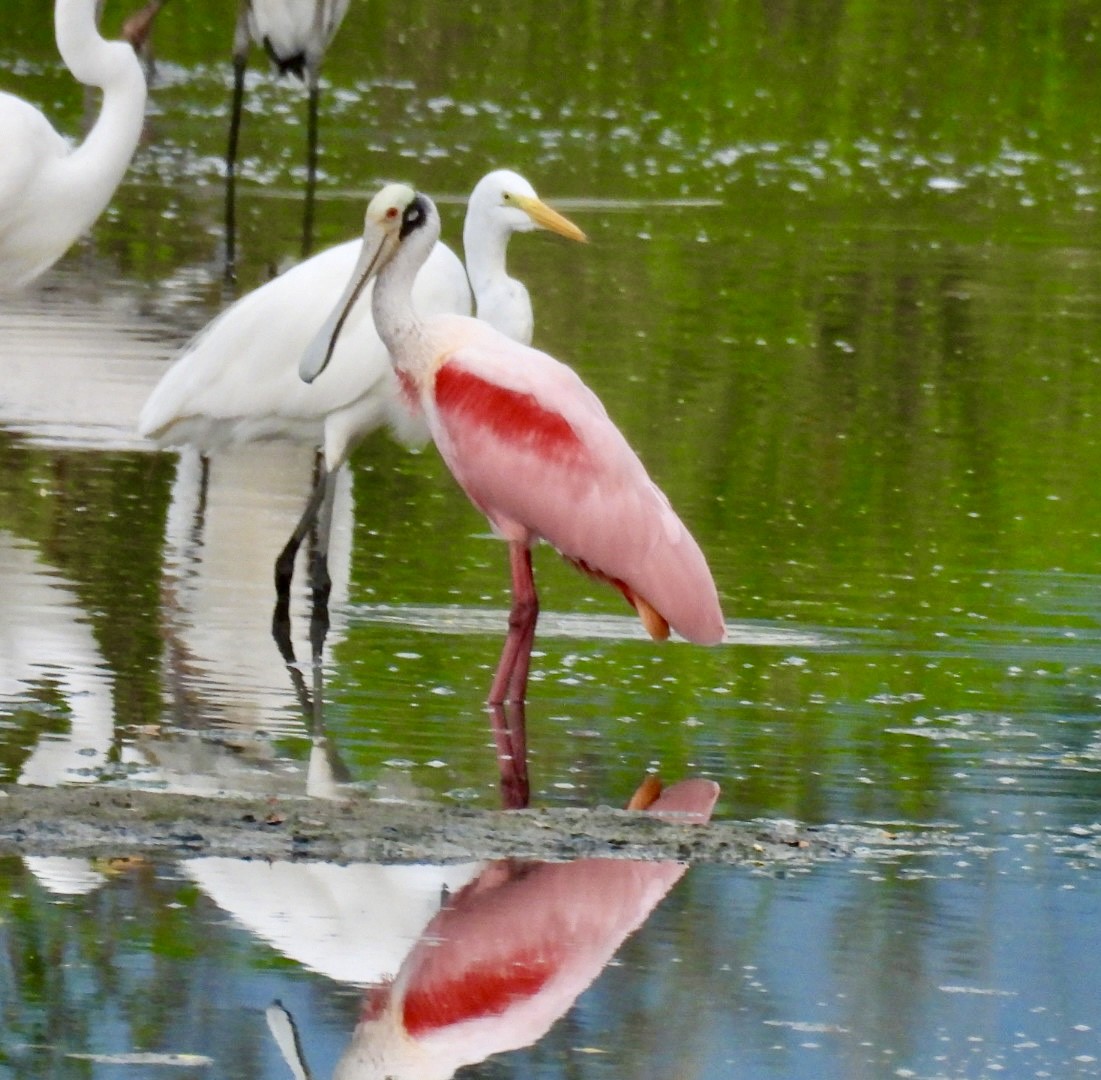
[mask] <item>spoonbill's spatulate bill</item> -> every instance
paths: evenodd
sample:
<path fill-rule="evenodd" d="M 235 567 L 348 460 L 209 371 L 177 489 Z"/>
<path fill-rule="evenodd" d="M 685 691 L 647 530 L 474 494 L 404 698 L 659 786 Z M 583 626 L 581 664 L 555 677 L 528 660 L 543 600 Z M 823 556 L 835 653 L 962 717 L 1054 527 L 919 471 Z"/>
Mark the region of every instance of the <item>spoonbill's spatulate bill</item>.
<path fill-rule="evenodd" d="M 342 299 L 304 355 L 300 373 L 309 381 L 322 373 L 367 283 L 376 278 L 373 296 L 374 321 L 407 393 L 420 405 L 438 449 L 455 478 L 509 546 L 513 599 L 507 637 L 489 696 L 490 704 L 524 699 L 538 607 L 531 565 L 531 546 L 539 537 L 548 541 L 580 569 L 617 587 L 637 611 L 653 638 L 666 638 L 671 628 L 690 641 L 714 645 L 724 638 L 724 625 L 715 585 L 701 550 L 595 396 L 569 367 L 541 352 L 515 342 L 480 320 L 454 315 L 425 316 L 416 309 L 412 291 L 417 272 L 436 244 L 440 223 L 434 203 L 403 184 L 386 186 L 368 206 L 360 261 Z"/>
<path fill-rule="evenodd" d="M 144 120 L 146 85 L 142 67 L 130 43 L 105 41 L 96 26 L 96 0 L 56 0 L 54 15 L 57 46 L 65 64 L 79 82 L 102 89 L 103 99 L 99 117 L 81 145 L 74 147 L 56 131 L 40 111 L 14 94 L 0 93 L 0 289 L 17 288 L 32 281 L 53 265 L 102 213 L 122 179 L 138 144 Z"/>

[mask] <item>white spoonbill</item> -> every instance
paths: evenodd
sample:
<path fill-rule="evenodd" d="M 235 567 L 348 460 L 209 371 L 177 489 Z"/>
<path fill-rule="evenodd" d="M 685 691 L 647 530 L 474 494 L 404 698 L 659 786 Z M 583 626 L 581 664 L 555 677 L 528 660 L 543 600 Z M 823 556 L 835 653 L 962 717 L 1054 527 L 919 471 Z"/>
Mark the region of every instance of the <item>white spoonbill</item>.
<path fill-rule="evenodd" d="M 0 92 L 0 273 L 0 289 L 22 287 L 51 267 L 93 223 L 110 201 L 131 160 L 141 134 L 147 91 L 142 67 L 130 43 L 105 41 L 96 26 L 96 0 L 56 0 L 54 15 L 57 47 L 68 69 L 81 82 L 103 90 L 100 116 L 82 143 L 73 149 L 39 110 L 15 95 Z"/>
<path fill-rule="evenodd" d="M 354 446 L 373 430 L 387 425 L 406 443 L 426 440 L 424 423 L 403 399 L 386 349 L 376 332 L 368 303 L 349 315 L 325 376 L 309 386 L 298 377 L 298 361 L 355 267 L 362 241 L 353 240 L 319 253 L 238 300 L 197 335 L 163 377 L 140 412 L 139 432 L 166 445 L 193 445 L 207 453 L 223 445 L 266 438 L 292 438 L 322 446 L 323 458 L 319 478 L 298 524 L 276 563 L 277 594 L 286 599 L 300 542 L 317 521 L 318 539 L 311 579 L 322 600 L 327 588 L 326 554 L 328 523 L 336 474 Z M 529 182 L 514 172 L 500 169 L 481 179 L 470 198 L 464 230 L 468 268 L 475 287 L 479 314 L 503 330 L 531 338 L 531 302 L 523 285 L 507 276 L 505 259 L 510 233 L 541 228 L 581 241 L 585 234 L 539 199 Z M 424 315 L 470 312 L 470 292 L 463 266 L 449 248 L 437 242 L 427 254 L 412 291 L 412 302 Z"/>
<path fill-rule="evenodd" d="M 375 326 L 391 356 L 406 393 L 421 406 L 437 448 L 456 480 L 509 545 L 513 600 L 507 636 L 488 699 L 491 704 L 524 700 L 538 608 L 530 546 L 542 537 L 578 568 L 619 588 L 654 638 L 666 638 L 671 628 L 694 643 L 715 644 L 724 638 L 724 625 L 715 585 L 700 548 L 597 399 L 572 369 L 544 353 L 515 342 L 481 320 L 447 314 L 425 317 L 412 302 L 413 278 L 437 242 L 441 220 L 432 201 L 402 184 L 386 186 L 367 207 L 361 257 L 344 295 L 302 358 L 301 375 L 308 381 L 321 375 L 366 285 L 376 278 L 372 301 Z"/>

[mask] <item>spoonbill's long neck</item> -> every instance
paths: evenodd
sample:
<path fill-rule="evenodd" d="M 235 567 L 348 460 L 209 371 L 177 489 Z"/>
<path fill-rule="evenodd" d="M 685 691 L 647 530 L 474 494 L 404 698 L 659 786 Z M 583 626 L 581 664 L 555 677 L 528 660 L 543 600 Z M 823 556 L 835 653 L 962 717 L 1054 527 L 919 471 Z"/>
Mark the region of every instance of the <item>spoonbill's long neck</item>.
<path fill-rule="evenodd" d="M 80 82 L 103 89 L 103 101 L 98 119 L 82 144 L 68 158 L 68 168 L 84 193 L 80 203 L 93 219 L 101 212 L 124 174 L 139 140 L 143 123 L 146 98 L 146 81 L 140 63 L 131 46 L 123 42 L 107 42 L 99 35 L 95 19 L 95 0 L 57 0 L 55 11 L 55 31 L 58 48 L 64 63 Z"/>
<path fill-rule="evenodd" d="M 414 281 L 432 249 L 439 234 L 438 224 L 434 227 L 430 222 L 406 237 L 391 260 L 379 273 L 373 293 L 372 307 L 375 326 L 396 367 L 410 371 L 417 366 L 418 345 L 426 339 L 426 328 L 413 303 L 412 292 Z"/>

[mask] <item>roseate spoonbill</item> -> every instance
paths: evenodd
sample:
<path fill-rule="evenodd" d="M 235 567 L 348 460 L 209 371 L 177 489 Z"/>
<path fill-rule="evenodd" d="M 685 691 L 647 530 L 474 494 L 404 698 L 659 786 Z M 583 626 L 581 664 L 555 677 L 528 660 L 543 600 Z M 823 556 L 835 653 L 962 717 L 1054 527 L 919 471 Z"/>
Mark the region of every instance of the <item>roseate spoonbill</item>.
<path fill-rule="evenodd" d="M 688 868 L 684 863 L 591 858 L 562 864 L 503 860 L 488 863 L 476 877 L 448 898 L 426 927 L 392 979 L 366 990 L 362 1010 L 350 1042 L 334 1069 L 333 1080 L 365 1080 L 382 1077 L 445 1080 L 461 1068 L 497 1054 L 531 1045 L 549 1030 L 605 968 L 625 940 L 640 927 Z M 719 793 L 717 783 L 693 778 L 633 800 L 632 807 L 690 826 L 708 822 Z M 266 1011 L 269 1027 L 284 1058 L 296 1078 L 311 1076 L 291 1014 L 276 1002 Z"/>
<path fill-rule="evenodd" d="M 544 538 L 579 569 L 618 587 L 654 638 L 664 639 L 671 628 L 696 643 L 713 644 L 723 640 L 724 625 L 714 582 L 702 552 L 593 393 L 569 367 L 543 353 L 514 342 L 482 321 L 453 315 L 422 316 L 414 306 L 411 289 L 416 274 L 436 242 L 441 222 L 433 202 L 405 185 L 392 184 L 376 195 L 367 208 L 362 253 L 345 293 L 301 359 L 300 373 L 307 382 L 321 375 L 366 285 L 377 277 L 372 300 L 375 326 L 389 352 L 407 397 L 421 406 L 435 443 L 456 480 L 509 546 L 513 598 L 507 635 L 488 699 L 491 704 L 524 699 L 538 607 L 531 562 L 531 545 Z"/>
<path fill-rule="evenodd" d="M 227 444 L 269 438 L 310 439 L 324 448 L 319 477 L 295 530 L 276 561 L 277 617 L 284 620 L 297 549 L 316 521 L 319 532 L 311 574 L 316 597 L 323 602 L 328 590 L 327 552 L 329 522 L 336 474 L 354 446 L 370 432 L 386 424 L 406 443 L 428 438 L 422 419 L 404 402 L 386 349 L 375 330 L 368 304 L 349 317 L 328 371 L 311 386 L 299 379 L 297 362 L 355 266 L 362 241 L 354 240 L 321 252 L 235 302 L 194 338 L 151 394 L 139 416 L 139 432 L 166 445 L 194 445 L 207 452 Z M 507 276 L 505 258 L 511 233 L 543 228 L 577 241 L 586 239 L 579 229 L 540 200 L 526 179 L 508 170 L 495 170 L 478 182 L 470 198 L 464 229 L 468 269 L 475 288 L 478 314 L 504 331 L 531 337 L 532 307 L 524 285 Z M 463 266 L 449 248 L 439 242 L 432 247 L 413 287 L 412 302 L 424 314 L 470 312 L 470 292 Z"/>
<path fill-rule="evenodd" d="M 110 42 L 101 37 L 96 26 L 96 0 L 56 0 L 54 14 L 56 42 L 62 59 L 76 80 L 103 90 L 100 115 L 82 143 L 75 148 L 53 128 L 44 115 L 26 101 L 9 93 L 0 93 L 0 202 L 0 288 L 23 286 L 50 268 L 92 224 L 109 203 L 135 151 L 142 129 L 147 90 L 142 67 L 131 45 L 123 41 Z"/>
<path fill-rule="evenodd" d="M 235 219 L 234 186 L 246 66 L 251 44 L 255 43 L 263 48 L 281 75 L 290 73 L 305 81 L 308 93 L 306 205 L 302 253 L 308 254 L 312 244 L 313 202 L 318 154 L 319 73 L 322 61 L 347 12 L 351 0 L 239 0 L 233 51 L 234 84 L 226 162 L 227 273 L 233 273 Z"/>

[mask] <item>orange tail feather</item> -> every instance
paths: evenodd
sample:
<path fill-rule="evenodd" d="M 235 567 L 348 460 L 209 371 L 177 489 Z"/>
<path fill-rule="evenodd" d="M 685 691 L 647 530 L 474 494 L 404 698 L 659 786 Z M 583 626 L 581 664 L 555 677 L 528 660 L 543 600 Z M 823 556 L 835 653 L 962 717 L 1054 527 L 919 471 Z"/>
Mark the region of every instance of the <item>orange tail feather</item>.
<path fill-rule="evenodd" d="M 669 623 L 658 611 L 643 598 L 639 596 L 624 582 L 590 566 L 581 559 L 564 556 L 569 562 L 586 575 L 605 582 L 618 589 L 629 603 L 636 609 L 644 627 L 654 640 L 664 641 L 668 639 L 670 632 Z"/>

